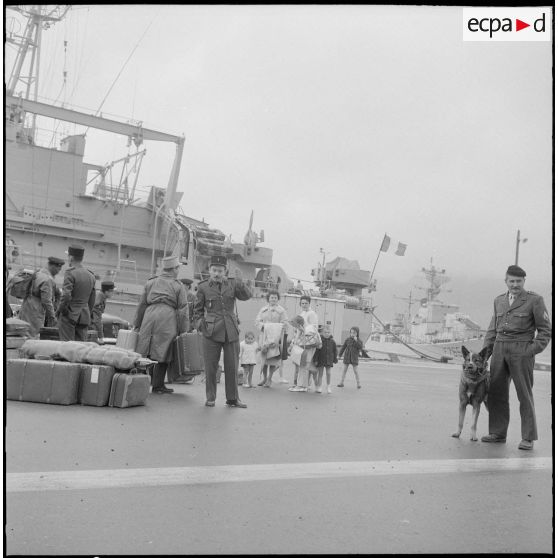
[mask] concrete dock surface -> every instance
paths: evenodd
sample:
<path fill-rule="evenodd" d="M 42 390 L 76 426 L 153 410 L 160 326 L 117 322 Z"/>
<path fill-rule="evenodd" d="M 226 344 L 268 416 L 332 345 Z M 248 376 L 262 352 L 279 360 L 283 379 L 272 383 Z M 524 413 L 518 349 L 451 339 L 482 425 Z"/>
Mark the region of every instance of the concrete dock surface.
<path fill-rule="evenodd" d="M 451 437 L 457 426 L 460 365 L 420 362 L 394 363 L 366 360 L 359 365 L 362 387 L 358 391 L 350 368 L 343 388 L 336 387 L 341 377 L 341 363 L 333 369 L 332 393 L 289 393 L 287 384 L 238 390 L 248 409 L 226 408 L 223 382 L 219 383 L 216 407 L 205 407 L 205 387 L 199 376 L 192 385 L 173 385 L 175 394 L 149 396 L 146 406 L 123 409 L 74 405 L 64 406 L 6 401 L 5 517 L 6 553 L 19 555 L 310 554 L 553 553 L 553 460 L 551 372 L 535 371 L 534 389 L 539 435 L 533 451 L 519 451 L 520 431 L 519 408 L 513 384 L 510 389 L 511 418 L 506 445 L 470 441 L 471 406 L 468 410 L 461 439 Z M 487 433 L 488 415 L 484 406 L 479 419 L 478 438 Z M 292 380 L 292 364 L 285 365 L 285 377 Z"/>

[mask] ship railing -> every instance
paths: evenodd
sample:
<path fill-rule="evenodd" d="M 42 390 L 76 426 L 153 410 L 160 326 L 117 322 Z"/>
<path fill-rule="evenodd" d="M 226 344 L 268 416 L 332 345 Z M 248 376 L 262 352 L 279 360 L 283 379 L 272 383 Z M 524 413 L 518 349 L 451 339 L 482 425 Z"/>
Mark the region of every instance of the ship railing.
<path fill-rule="evenodd" d="M 137 268 L 136 260 L 120 259 L 120 263 L 115 275 L 117 280 L 124 282 L 134 282 L 139 285 L 139 280 Z"/>
<path fill-rule="evenodd" d="M 22 248 L 11 239 L 5 239 L 5 262 L 8 270 L 31 269 L 35 269 L 39 268 L 43 259 L 41 255 L 33 254 L 23 250 Z"/>

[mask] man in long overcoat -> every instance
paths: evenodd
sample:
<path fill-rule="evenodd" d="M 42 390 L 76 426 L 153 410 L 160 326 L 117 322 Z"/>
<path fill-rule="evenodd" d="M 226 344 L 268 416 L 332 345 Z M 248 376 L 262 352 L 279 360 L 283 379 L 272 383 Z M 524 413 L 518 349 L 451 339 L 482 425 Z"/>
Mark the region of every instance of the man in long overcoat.
<path fill-rule="evenodd" d="M 57 288 L 54 277 L 59 273 L 65 262 L 64 260 L 56 257 L 49 257 L 47 261 L 47 265 L 39 270 L 32 281 L 30 291 L 27 297 L 23 300 L 19 315 L 20 319 L 24 320 L 30 324 L 30 334 L 34 337 L 38 336 L 41 327 L 45 325 L 50 326 L 54 326 L 58 323 L 55 317 L 55 305 Z"/>
<path fill-rule="evenodd" d="M 146 283 L 134 320 L 134 328 L 139 331 L 139 336 L 136 351 L 144 356 L 157 361 L 153 371 L 152 384 L 152 392 L 156 394 L 171 393 L 175 391 L 165 386 L 164 380 L 168 365 L 172 358 L 172 345 L 177 335 L 186 331 L 188 326 L 186 292 L 183 285 L 177 278 L 180 264 L 177 257 L 169 256 L 162 259 L 163 272 L 159 275 L 151 278 Z"/>
<path fill-rule="evenodd" d="M 69 340 L 86 341 L 88 328 L 91 322 L 91 314 L 95 301 L 95 274 L 83 266 L 84 247 L 77 245 L 71 245 L 68 249 L 69 267 L 65 272 L 61 298 L 57 311 L 59 318 L 59 328 L 60 340 Z"/>
<path fill-rule="evenodd" d="M 222 350 L 224 355 L 224 363 L 226 402 L 228 406 L 244 408 L 247 406 L 239 400 L 237 376 L 239 357 L 239 333 L 238 320 L 235 308 L 235 299 L 248 300 L 252 294 L 250 288 L 243 282 L 239 272 L 235 278 L 229 278 L 225 277 L 227 261 L 226 256 L 211 256 L 209 270 L 210 276 L 208 280 L 201 281 L 198 285 L 196 302 L 194 308 L 194 322 L 198 331 L 202 332 L 205 366 L 206 406 L 214 407 L 216 396 L 216 377 L 219 360 Z"/>

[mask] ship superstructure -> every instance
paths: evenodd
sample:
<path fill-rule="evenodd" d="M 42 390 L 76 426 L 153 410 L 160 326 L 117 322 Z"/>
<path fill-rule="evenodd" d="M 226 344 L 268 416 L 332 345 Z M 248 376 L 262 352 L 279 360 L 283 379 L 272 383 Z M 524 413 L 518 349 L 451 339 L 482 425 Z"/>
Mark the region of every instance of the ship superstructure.
<path fill-rule="evenodd" d="M 167 255 L 177 255 L 182 264 L 179 276 L 199 280 L 207 276 L 208 261 L 213 254 L 227 254 L 232 272 L 237 267 L 256 290 L 274 287 L 284 292 L 293 285 L 282 269 L 272 263 L 273 251 L 260 245 L 265 234 L 252 232 L 253 214 L 243 243 L 234 243 L 221 231 L 200 220 L 187 216 L 180 205 L 182 194 L 177 188 L 185 141 L 184 137 L 146 128 L 141 121 L 109 119 L 101 116 L 38 100 L 41 38 L 43 30 L 63 18 L 69 8 L 36 5 L 15 8 L 27 23 L 23 34 L 7 33 L 7 40 L 18 49 L 5 96 L 5 259 L 8 270 L 15 271 L 21 268 L 35 269 L 43 266 L 50 255 L 62 256 L 70 243 L 76 242 L 85 246 L 87 266 L 94 271 L 98 279 L 112 278 L 117 286 L 115 295 L 107 305 L 107 310 L 131 321 L 145 281 L 156 272 L 161 259 Z M 165 142 L 174 152 L 173 164 L 162 184 L 144 185 L 140 180 L 142 163 L 148 142 Z M 87 162 L 87 138 L 89 129 L 122 136 L 124 147 L 122 157 L 105 164 Z M 59 139 L 56 145 L 40 126 L 40 122 L 49 122 L 49 129 L 55 129 L 53 122 L 70 123 L 76 131 Z"/>

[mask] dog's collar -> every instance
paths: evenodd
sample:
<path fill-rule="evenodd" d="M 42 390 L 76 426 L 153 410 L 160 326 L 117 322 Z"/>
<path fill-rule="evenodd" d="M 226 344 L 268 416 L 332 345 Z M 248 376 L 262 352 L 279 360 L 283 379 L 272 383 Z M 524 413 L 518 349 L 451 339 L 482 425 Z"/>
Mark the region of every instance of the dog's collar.
<path fill-rule="evenodd" d="M 489 375 L 489 369 L 490 368 L 486 367 L 483 373 L 479 378 L 475 380 L 469 379 L 466 375 L 465 370 L 462 371 L 462 376 L 468 383 L 475 384 L 479 383 L 485 380 L 486 380 Z"/>

